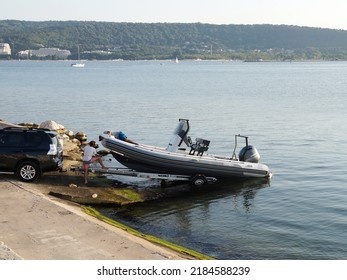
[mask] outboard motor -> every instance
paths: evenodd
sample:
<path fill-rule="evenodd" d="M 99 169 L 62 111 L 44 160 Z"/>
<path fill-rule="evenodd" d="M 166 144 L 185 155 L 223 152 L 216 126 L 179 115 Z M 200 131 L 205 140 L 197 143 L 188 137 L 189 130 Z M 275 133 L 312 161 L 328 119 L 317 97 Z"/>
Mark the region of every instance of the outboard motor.
<path fill-rule="evenodd" d="M 239 153 L 239 160 L 242 161 L 247 162 L 258 163 L 260 160 L 260 156 L 256 148 L 251 145 L 247 145 L 241 149 Z"/>

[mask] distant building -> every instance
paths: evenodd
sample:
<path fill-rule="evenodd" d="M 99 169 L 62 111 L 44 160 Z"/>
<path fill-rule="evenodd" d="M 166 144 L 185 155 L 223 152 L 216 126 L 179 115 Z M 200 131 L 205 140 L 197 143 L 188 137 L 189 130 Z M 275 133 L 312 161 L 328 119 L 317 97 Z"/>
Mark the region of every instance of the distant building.
<path fill-rule="evenodd" d="M 0 43 L 0 55 L 11 55 L 11 49 L 9 44 L 7 43 Z"/>
<path fill-rule="evenodd" d="M 26 51 L 19 51 L 17 54 L 19 58 L 23 58 L 28 59 L 30 56 L 30 51 L 28 50 L 24 50 Z"/>
<path fill-rule="evenodd" d="M 110 51 L 99 50 L 95 50 L 93 51 L 85 51 L 84 53 L 94 54 L 107 55 L 112 54 L 112 52 Z"/>
<path fill-rule="evenodd" d="M 68 50 L 61 50 L 58 48 L 41 48 L 37 50 L 27 50 L 18 52 L 18 56 L 21 58 L 28 58 L 32 56 L 34 56 L 42 58 L 46 57 L 50 57 L 54 56 L 60 59 L 67 59 L 67 57 L 71 55 L 71 52 Z"/>

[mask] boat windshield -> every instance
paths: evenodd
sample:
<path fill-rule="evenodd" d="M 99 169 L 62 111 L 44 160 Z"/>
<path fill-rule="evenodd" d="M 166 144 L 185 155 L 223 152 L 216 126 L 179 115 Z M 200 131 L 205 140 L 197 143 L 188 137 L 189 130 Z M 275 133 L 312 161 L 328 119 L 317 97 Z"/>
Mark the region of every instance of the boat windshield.
<path fill-rule="evenodd" d="M 189 120 L 185 119 L 181 119 L 180 118 L 179 123 L 175 129 L 172 137 L 167 148 L 168 151 L 172 151 L 173 152 L 177 150 L 181 145 L 183 140 L 188 147 L 188 142 L 187 137 L 189 130 Z"/>
<path fill-rule="evenodd" d="M 174 132 L 174 134 L 180 136 L 181 139 L 183 139 L 187 136 L 189 129 L 189 121 L 185 119 L 180 119 L 179 123 L 176 128 Z"/>

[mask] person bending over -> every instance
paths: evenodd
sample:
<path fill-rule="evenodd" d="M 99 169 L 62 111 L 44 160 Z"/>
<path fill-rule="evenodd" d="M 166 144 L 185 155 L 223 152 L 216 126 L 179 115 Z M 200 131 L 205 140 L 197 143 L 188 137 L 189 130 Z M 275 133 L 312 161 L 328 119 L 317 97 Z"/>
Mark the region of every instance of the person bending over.
<path fill-rule="evenodd" d="M 84 176 L 84 180 L 86 185 L 88 182 L 88 169 L 91 163 L 97 162 L 101 165 L 102 169 L 107 169 L 103 163 L 102 158 L 99 154 L 98 156 L 95 146 L 96 146 L 96 142 L 94 141 L 90 141 L 89 144 L 84 147 L 83 152 L 83 160 Z"/>

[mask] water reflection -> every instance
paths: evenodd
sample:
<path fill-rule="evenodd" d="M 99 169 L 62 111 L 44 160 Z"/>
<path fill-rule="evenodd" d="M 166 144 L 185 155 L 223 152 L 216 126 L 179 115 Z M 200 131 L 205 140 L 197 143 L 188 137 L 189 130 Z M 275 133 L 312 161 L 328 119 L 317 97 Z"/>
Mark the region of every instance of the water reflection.
<path fill-rule="evenodd" d="M 242 226 L 247 217 L 253 213 L 252 208 L 255 207 L 255 198 L 259 190 L 270 186 L 269 180 L 265 179 L 233 181 L 220 181 L 211 185 L 207 185 L 199 188 L 188 185 L 180 185 L 174 187 L 176 195 L 169 198 L 118 208 L 102 208 L 97 210 L 112 219 L 119 221 L 132 227 L 144 233 L 154 235 L 186 247 L 208 254 L 217 258 L 230 258 L 231 250 L 228 246 L 232 246 L 233 242 L 230 235 L 235 225 Z M 162 191 L 173 191 L 169 187 Z"/>
<path fill-rule="evenodd" d="M 225 198 L 232 196 L 236 208 L 237 206 L 237 202 L 241 199 L 245 212 L 250 212 L 252 206 L 254 202 L 254 199 L 259 189 L 270 187 L 270 180 L 266 178 L 262 178 L 258 179 L 252 179 L 244 180 L 236 182 L 229 181 L 221 182 L 219 187 L 220 189 L 219 193 Z M 213 195 L 213 193 L 210 194 Z"/>

